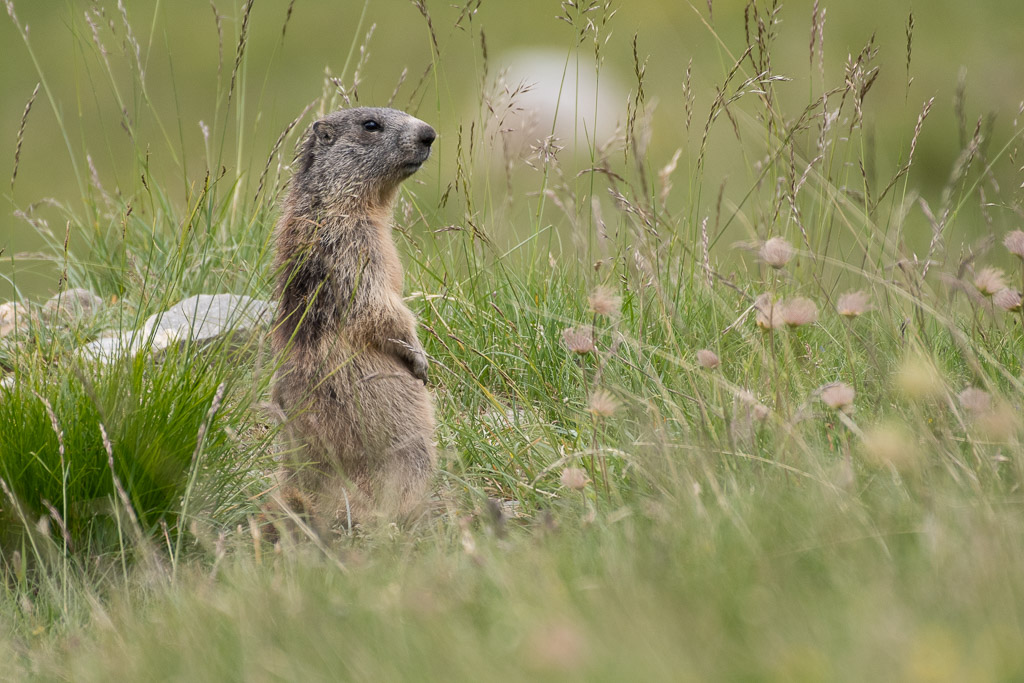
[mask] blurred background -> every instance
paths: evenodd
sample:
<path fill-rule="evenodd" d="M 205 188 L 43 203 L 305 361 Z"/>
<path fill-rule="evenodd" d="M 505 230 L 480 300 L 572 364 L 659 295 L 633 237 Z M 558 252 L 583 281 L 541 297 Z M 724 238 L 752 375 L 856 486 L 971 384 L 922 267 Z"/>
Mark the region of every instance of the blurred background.
<path fill-rule="evenodd" d="M 435 161 L 420 172 L 417 194 L 431 224 L 459 223 L 463 209 L 439 201 L 455 178 L 460 129 L 488 119 L 483 94 L 531 83 L 538 103 L 568 65 L 571 91 L 601 110 L 596 125 L 599 145 L 623 121 L 637 91 L 635 51 L 644 67 L 643 90 L 650 117 L 648 158 L 655 172 L 682 149 L 676 183 L 685 186 L 716 89 L 746 45 L 743 2 L 631 0 L 591 14 L 601 18 L 599 82 L 593 83 L 594 40 L 558 18 L 566 9 L 554 0 L 444 2 L 295 0 L 244 2 L 224 0 L 107 0 L 52 2 L 7 0 L 9 15 L 0 17 L 0 38 L 5 54 L 0 73 L 0 159 L 3 163 L 0 222 L 0 301 L 19 295 L 38 302 L 56 291 L 60 266 L 33 257 L 63 243 L 69 215 L 78 217 L 68 230 L 72 251 L 99 192 L 128 197 L 147 190 L 141 176 L 156 180 L 172 201 L 185 205 L 208 176 L 241 177 L 252 188 L 285 127 L 332 87 L 330 76 L 341 78 L 351 102 L 404 108 L 433 124 L 440 134 Z M 924 101 L 936 98 L 920 140 L 911 182 L 926 197 L 938 197 L 963 144 L 960 120 L 972 131 L 978 118 L 993 114 L 991 139 L 999 146 L 1011 138 L 1024 91 L 1023 3 L 1007 0 L 970 3 L 942 0 L 913 4 L 910 0 L 794 1 L 773 16 L 771 2 L 759 2 L 761 16 L 774 17 L 773 72 L 793 80 L 777 85 L 792 117 L 821 92 L 822 81 L 808 51 L 815 6 L 824 11 L 824 83 L 841 86 L 845 63 L 874 37 L 880 71 L 865 104 L 865 124 L 882 177 L 897 169 Z M 726 143 L 734 134 L 728 122 L 718 122 L 709 142 L 704 194 L 714 196 L 721 178 L 737 178 L 729 191 L 745 192 L 752 162 Z M 583 114 L 575 131 L 559 130 L 560 146 L 583 150 L 594 123 Z M 40 81 L 44 82 L 24 124 L 16 179 L 12 182 L 16 146 L 27 101 Z M 226 103 L 244 17 L 246 45 L 230 104 Z M 685 77 L 691 59 L 692 127 L 687 131 Z M 536 140 L 526 140 L 514 163 L 525 166 Z M 913 6 L 912 49 L 908 88 L 907 30 Z M 294 131 L 300 132 L 317 112 L 315 104 Z M 501 126 L 527 128 L 526 121 L 509 118 Z M 293 143 L 290 137 L 281 154 L 287 164 Z M 35 228 L 18 215 L 25 211 L 35 217 Z M 962 108 L 955 105 L 958 87 L 964 92 Z M 358 88 L 350 88 L 358 66 Z M 671 201 L 687 202 L 685 191 Z M 578 90 L 571 80 L 579 68 Z"/>

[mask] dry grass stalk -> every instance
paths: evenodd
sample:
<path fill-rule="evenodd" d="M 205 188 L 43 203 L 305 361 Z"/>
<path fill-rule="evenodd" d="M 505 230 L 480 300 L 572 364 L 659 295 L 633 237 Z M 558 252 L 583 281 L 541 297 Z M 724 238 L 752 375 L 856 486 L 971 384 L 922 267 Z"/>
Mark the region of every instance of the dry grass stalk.
<path fill-rule="evenodd" d="M 58 452 L 62 470 L 65 468 L 65 454 L 64 433 L 59 424 L 50 402 L 43 396 L 33 391 L 32 393 L 41 401 L 46 411 L 50 421 L 52 429 L 57 437 L 58 445 Z"/>
<path fill-rule="evenodd" d="M 10 502 L 10 506 L 7 510 L 13 509 L 17 515 L 23 526 L 27 529 L 31 528 L 28 519 L 20 502 L 11 490 L 3 477 L 0 477 L 0 488 L 3 492 Z"/>
<path fill-rule="evenodd" d="M 854 106 L 854 113 L 850 125 L 850 131 L 863 125 L 863 101 L 879 74 L 879 66 L 869 66 L 878 53 L 878 48 L 875 44 L 876 37 L 873 33 L 868 42 L 855 59 L 848 55 L 845 71 L 845 77 L 846 93 L 851 94 Z"/>
<path fill-rule="evenodd" d="M 293 12 L 295 0 L 290 0 L 286 11 L 286 15 L 282 26 L 281 37 L 282 41 L 285 37 L 287 27 Z"/>
<path fill-rule="evenodd" d="M 353 100 L 358 101 L 359 97 L 358 88 L 361 82 L 361 73 L 369 58 L 369 52 L 368 47 L 376 28 L 376 22 L 369 27 L 362 43 L 359 45 L 359 58 L 353 71 L 351 92 Z"/>
<path fill-rule="evenodd" d="M 886 186 L 879 194 L 878 198 L 875 203 L 877 205 L 895 185 L 899 179 L 906 175 L 909 171 L 912 165 L 920 135 L 923 129 L 923 125 L 933 106 L 935 97 L 932 97 L 924 104 L 916 122 L 910 145 L 907 161 L 896 173 Z"/>
<path fill-rule="evenodd" d="M 197 443 L 192 458 L 192 467 L 195 468 L 201 453 L 205 438 L 215 416 L 219 409 L 225 393 L 226 387 L 226 383 L 221 383 L 216 389 L 214 397 L 197 434 Z"/>
<path fill-rule="evenodd" d="M 729 84 L 740 69 L 743 63 L 754 49 L 754 45 L 748 43 L 744 52 L 737 58 L 719 89 L 715 99 L 712 103 L 708 118 L 703 129 L 701 143 L 696 165 L 697 173 L 703 168 L 704 160 L 707 149 L 707 144 L 712 125 L 722 112 L 725 105 L 726 93 Z"/>
<path fill-rule="evenodd" d="M 809 51 L 809 65 L 813 68 L 815 54 L 815 50 L 818 34 L 819 8 L 819 0 L 814 0 L 812 8 L 812 14 L 810 30 Z"/>
<path fill-rule="evenodd" d="M 42 499 L 42 503 L 49 513 L 51 518 L 56 522 L 61 533 L 67 553 L 73 552 L 73 544 L 67 527 L 63 518 L 55 507 L 46 499 Z"/>
<path fill-rule="evenodd" d="M 10 185 L 12 192 L 18 171 L 25 130 L 27 119 L 37 95 L 41 84 L 37 83 L 26 105 L 21 118 L 17 135 L 13 169 Z"/>
<path fill-rule="evenodd" d="M 918 202 L 921 209 L 932 228 L 932 236 L 924 263 L 921 277 L 922 281 L 927 275 L 933 260 L 933 256 L 943 247 L 942 242 L 942 237 L 946 223 L 949 217 L 949 211 L 948 207 L 943 210 L 937 218 L 924 198 L 919 198 Z"/>
<path fill-rule="evenodd" d="M 107 432 L 103 424 L 99 422 L 99 427 L 101 434 L 103 445 L 108 457 L 108 466 L 110 470 L 114 486 L 120 500 L 127 514 L 133 530 L 136 534 L 138 538 L 142 538 L 142 532 L 140 524 L 133 507 L 130 498 L 127 493 L 116 473 L 112 448 Z"/>
<path fill-rule="evenodd" d="M 404 66 L 398 80 L 392 93 L 385 106 L 391 108 L 398 94 L 408 75 L 408 68 Z"/>
<path fill-rule="evenodd" d="M 98 171 L 90 154 L 86 154 L 86 159 L 90 174 L 90 181 L 95 189 L 106 198 L 106 193 L 101 183 Z"/>
<path fill-rule="evenodd" d="M 272 163 L 273 159 L 278 152 L 286 137 L 314 106 L 318 100 L 314 100 L 307 105 L 297 117 L 290 122 L 280 134 L 271 150 L 264 168 L 259 178 L 258 187 L 253 199 L 254 203 L 257 201 L 263 189 L 265 181 Z M 204 128 L 204 136 L 209 134 Z"/>
<path fill-rule="evenodd" d="M 910 74 L 912 55 L 912 49 L 914 22 L 914 17 L 912 9 L 908 16 L 906 28 L 906 35 L 907 39 L 906 48 L 906 90 L 908 93 L 913 80 Z"/>
<path fill-rule="evenodd" d="M 821 79 L 824 80 L 824 35 L 827 13 L 827 8 L 822 8 L 818 20 L 818 68 Z M 827 105 L 823 98 L 823 109 L 827 112 Z"/>
<path fill-rule="evenodd" d="M 964 149 L 967 145 L 966 87 L 967 67 L 962 65 L 959 70 L 957 79 L 957 83 L 954 94 L 954 109 L 959 137 L 959 146 Z"/>
<path fill-rule="evenodd" d="M 224 46 L 223 35 L 223 17 L 219 12 L 213 0 L 210 0 L 210 6 L 214 15 L 218 39 L 218 62 L 217 77 L 219 85 L 223 67 Z"/>
<path fill-rule="evenodd" d="M 117 6 L 122 18 L 126 33 L 126 39 L 133 49 L 139 74 L 139 80 L 144 86 L 145 80 L 145 70 L 141 56 L 141 47 L 139 42 L 134 35 L 131 25 L 128 19 L 126 8 L 122 0 L 118 0 Z"/>
<path fill-rule="evenodd" d="M 710 243 L 709 234 L 707 228 L 708 217 L 706 215 L 701 224 L 701 236 L 703 268 L 705 273 L 707 285 L 712 288 L 714 282 L 713 275 L 710 263 Z"/>
<path fill-rule="evenodd" d="M 5 5 L 8 13 L 12 21 L 19 30 L 21 30 L 21 26 L 17 18 L 14 10 L 14 6 L 12 0 L 4 0 Z"/>
<path fill-rule="evenodd" d="M 97 18 L 101 17 L 100 11 L 93 7 L 92 9 L 84 12 L 85 21 L 90 27 L 94 42 L 106 67 L 107 71 L 111 71 L 109 60 L 109 54 L 101 40 L 99 33 L 99 28 L 96 22 L 91 15 L 96 15 Z"/>
<path fill-rule="evenodd" d="M 682 86 L 682 90 L 686 115 L 685 122 L 686 131 L 689 132 L 691 124 L 695 98 L 691 85 L 692 69 L 693 61 L 691 57 L 688 63 L 684 79 Z"/>
<path fill-rule="evenodd" d="M 424 1 L 425 0 L 412 0 L 412 4 L 417 8 L 427 23 L 435 56 L 440 53 L 438 40 L 431 17 Z"/>
<path fill-rule="evenodd" d="M 249 20 L 254 0 L 247 0 L 243 12 L 239 38 L 236 48 L 236 57 L 232 72 L 227 98 L 227 103 L 231 102 L 237 79 L 238 73 L 247 42 Z"/>
<path fill-rule="evenodd" d="M 659 171 L 658 175 L 661 188 L 659 199 L 660 203 L 664 205 L 672 189 L 671 175 L 676 169 L 683 149 L 680 146 L 675 152 L 669 162 Z"/>

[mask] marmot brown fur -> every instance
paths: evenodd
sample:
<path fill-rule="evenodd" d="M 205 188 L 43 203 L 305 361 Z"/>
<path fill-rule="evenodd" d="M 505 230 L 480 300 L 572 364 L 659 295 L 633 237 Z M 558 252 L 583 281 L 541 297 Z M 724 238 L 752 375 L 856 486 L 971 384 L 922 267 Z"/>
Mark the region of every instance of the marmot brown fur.
<path fill-rule="evenodd" d="M 276 231 L 277 317 L 272 336 L 273 348 L 281 359 L 273 387 L 273 399 L 286 415 L 281 501 L 295 500 L 297 491 L 310 503 L 299 513 L 311 513 L 319 527 L 337 529 L 376 519 L 407 519 L 420 511 L 435 463 L 433 410 L 426 386 L 428 361 L 417 335 L 415 318 L 402 299 L 403 271 L 392 235 L 392 207 L 399 185 L 427 160 L 436 133 L 431 126 L 403 112 L 384 108 L 357 108 L 334 112 L 312 125 L 296 160 L 296 168 Z"/>

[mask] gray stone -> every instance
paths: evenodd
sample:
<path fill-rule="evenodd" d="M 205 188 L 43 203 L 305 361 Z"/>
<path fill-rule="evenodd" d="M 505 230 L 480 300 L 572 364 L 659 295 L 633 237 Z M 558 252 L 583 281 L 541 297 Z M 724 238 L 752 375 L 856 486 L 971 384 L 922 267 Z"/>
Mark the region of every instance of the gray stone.
<path fill-rule="evenodd" d="M 15 302 L 7 302 L 0 305 L 0 338 L 4 337 L 16 331 L 22 331 L 28 327 L 30 318 L 28 309 L 24 306 Z"/>
<path fill-rule="evenodd" d="M 100 310 L 104 303 L 102 299 L 88 290 L 80 288 L 74 288 L 58 294 L 52 297 L 42 306 L 42 315 L 44 319 L 53 322 L 71 322 L 93 316 Z"/>
<path fill-rule="evenodd" d="M 243 334 L 270 324 L 275 308 L 274 304 L 243 295 L 225 294 L 203 294 L 190 297 L 179 302 L 165 311 L 150 316 L 140 330 L 103 336 L 81 348 L 83 356 L 104 362 L 123 355 L 132 355 L 145 349 L 156 352 L 175 344 L 187 342 L 200 343 L 209 342 L 230 334 Z"/>

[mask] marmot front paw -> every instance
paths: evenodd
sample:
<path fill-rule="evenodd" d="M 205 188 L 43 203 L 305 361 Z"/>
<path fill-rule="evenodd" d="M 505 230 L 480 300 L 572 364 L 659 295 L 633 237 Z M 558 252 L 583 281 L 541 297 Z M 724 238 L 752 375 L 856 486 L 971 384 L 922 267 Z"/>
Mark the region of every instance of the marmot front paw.
<path fill-rule="evenodd" d="M 424 350 L 420 349 L 415 349 L 406 361 L 410 369 L 414 376 L 422 381 L 425 386 L 428 382 L 428 368 L 429 364 Z"/>
<path fill-rule="evenodd" d="M 389 340 L 397 346 L 398 355 L 407 366 L 414 376 L 422 381 L 425 386 L 428 382 L 428 369 L 429 363 L 424 349 L 418 343 L 414 345 L 398 338 Z"/>

